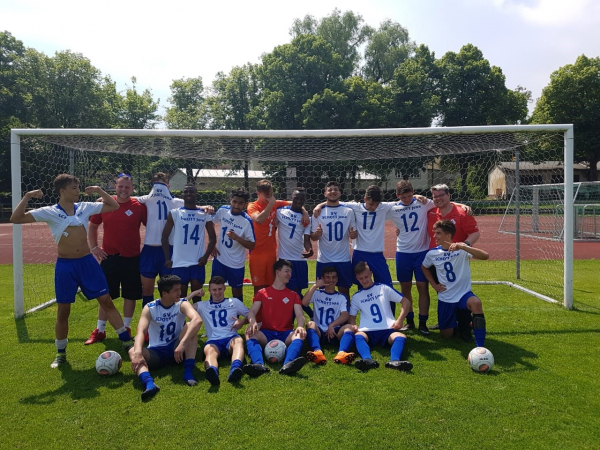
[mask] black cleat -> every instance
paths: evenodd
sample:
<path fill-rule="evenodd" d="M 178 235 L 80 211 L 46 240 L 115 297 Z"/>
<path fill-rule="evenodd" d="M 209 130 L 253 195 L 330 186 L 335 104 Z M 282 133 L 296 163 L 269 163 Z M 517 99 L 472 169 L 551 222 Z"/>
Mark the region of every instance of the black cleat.
<path fill-rule="evenodd" d="M 228 382 L 232 383 L 236 383 L 240 381 L 244 373 L 242 369 L 238 367 L 232 371 L 231 372 L 228 378 Z"/>
<path fill-rule="evenodd" d="M 466 328 L 466 329 L 459 330 L 459 335 L 460 337 L 463 341 L 468 343 L 473 342 L 473 339 L 470 328 Z"/>
<path fill-rule="evenodd" d="M 413 366 L 412 362 L 406 361 L 387 361 L 384 367 L 401 371 L 408 371 L 412 370 Z"/>
<path fill-rule="evenodd" d="M 378 362 L 371 359 L 361 359 L 355 363 L 355 367 L 360 370 L 363 371 L 367 371 L 371 369 L 377 368 L 379 367 L 379 363 Z"/>
<path fill-rule="evenodd" d="M 243 372 L 251 377 L 257 377 L 263 374 L 270 372 L 270 369 L 262 364 L 258 363 L 254 364 L 247 364 L 242 367 Z"/>
<path fill-rule="evenodd" d="M 426 324 L 423 323 L 419 325 L 418 329 L 421 334 L 426 336 L 430 334 L 429 328 L 428 328 Z"/>
<path fill-rule="evenodd" d="M 307 362 L 306 358 L 302 357 L 299 357 L 283 365 L 279 372 L 281 374 L 286 375 L 290 375 L 295 373 L 299 371 Z"/>
<path fill-rule="evenodd" d="M 216 386 L 220 385 L 220 381 L 219 376 L 217 371 L 212 368 L 209 367 L 205 372 L 206 379 L 208 380 L 211 385 Z"/>
<path fill-rule="evenodd" d="M 142 392 L 141 397 L 142 401 L 146 401 L 149 400 L 155 396 L 160 390 L 161 389 L 157 386 L 154 387 L 146 390 Z"/>

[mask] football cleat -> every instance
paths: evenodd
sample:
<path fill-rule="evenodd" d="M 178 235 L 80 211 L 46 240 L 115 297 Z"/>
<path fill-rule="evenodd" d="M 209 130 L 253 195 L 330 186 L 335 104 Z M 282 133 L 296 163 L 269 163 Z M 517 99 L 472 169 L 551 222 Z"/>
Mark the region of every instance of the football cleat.
<path fill-rule="evenodd" d="M 53 361 L 50 366 L 52 368 L 57 368 L 66 363 L 66 353 L 57 353 Z"/>
<path fill-rule="evenodd" d="M 306 358 L 302 357 L 299 357 L 283 365 L 279 372 L 281 374 L 286 375 L 290 375 L 295 373 L 299 371 L 307 362 Z"/>
<path fill-rule="evenodd" d="M 429 329 L 425 323 L 419 325 L 418 329 L 421 334 L 426 336 L 430 334 L 430 333 Z"/>
<path fill-rule="evenodd" d="M 242 367 L 243 372 L 248 375 L 252 377 L 257 377 L 263 374 L 270 372 L 270 369 L 262 364 L 258 363 L 254 364 L 247 364 Z"/>
<path fill-rule="evenodd" d="M 228 382 L 232 383 L 236 383 L 240 381 L 244 373 L 242 369 L 243 368 L 237 368 L 232 370 L 229 375 L 228 380 Z"/>
<path fill-rule="evenodd" d="M 334 363 L 339 364 L 345 364 L 343 365 L 351 364 L 355 359 L 355 354 L 350 352 L 346 352 L 340 351 L 334 358 Z"/>
<path fill-rule="evenodd" d="M 142 401 L 150 400 L 152 398 L 161 390 L 158 386 L 154 386 L 154 387 L 150 389 L 146 389 L 146 390 L 142 392 L 141 397 Z"/>
<path fill-rule="evenodd" d="M 325 365 L 327 361 L 326 358 L 323 353 L 322 350 L 314 350 L 316 351 L 311 351 L 307 352 L 306 357 L 307 360 L 314 363 L 318 365 Z"/>
<path fill-rule="evenodd" d="M 86 345 L 94 344 L 95 343 L 100 342 L 106 339 L 106 332 L 100 332 L 97 327 L 91 334 L 90 337 L 83 343 Z"/>
<path fill-rule="evenodd" d="M 414 322 L 410 322 L 412 323 L 407 323 L 402 327 L 398 331 L 405 332 L 409 330 L 413 330 L 415 327 L 415 326 Z"/>
<path fill-rule="evenodd" d="M 211 367 L 210 367 L 206 370 L 205 374 L 206 378 L 209 382 L 211 385 L 216 386 L 220 385 L 220 381 L 219 376 L 217 371 Z"/>
<path fill-rule="evenodd" d="M 390 362 L 386 362 L 385 367 L 388 368 L 397 370 L 402 371 L 408 371 L 412 370 L 413 366 L 412 362 L 406 361 L 388 361 Z"/>
<path fill-rule="evenodd" d="M 379 363 L 378 362 L 371 359 L 361 359 L 355 363 L 355 367 L 360 370 L 363 371 L 367 371 L 371 369 L 377 368 L 379 367 Z"/>

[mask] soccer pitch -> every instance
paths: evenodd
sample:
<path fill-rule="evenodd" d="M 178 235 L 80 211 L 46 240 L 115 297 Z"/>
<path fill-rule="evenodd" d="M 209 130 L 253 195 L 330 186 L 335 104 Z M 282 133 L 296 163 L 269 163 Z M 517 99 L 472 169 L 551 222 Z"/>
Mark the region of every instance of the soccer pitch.
<path fill-rule="evenodd" d="M 600 386 L 598 350 L 600 346 L 600 299 L 596 282 L 600 264 L 597 260 L 575 261 L 575 310 L 569 311 L 505 286 L 473 286 L 474 292 L 482 299 L 488 326 L 486 345 L 494 354 L 497 363 L 490 374 L 472 373 L 465 359 L 472 346 L 457 339 L 443 342 L 435 330 L 428 338 L 410 331 L 404 357 L 415 364 L 411 374 L 381 368 L 364 373 L 331 363 L 336 349 L 324 349 L 330 363 L 323 367 L 308 365 L 294 377 L 278 375 L 279 365 L 271 366 L 273 372 L 253 380 L 245 376 L 237 386 L 224 382 L 216 389 L 205 380 L 201 361 L 197 363 L 198 386 L 189 388 L 182 379 L 183 367 L 173 367 L 153 372 L 162 392 L 148 404 L 140 401 L 141 384 L 126 361 L 120 374 L 104 379 L 95 372 L 94 361 L 103 349 L 120 350 L 120 342 L 111 328 L 104 343 L 84 347 L 83 343 L 96 323 L 97 302 L 77 300 L 71 312 L 67 366 L 58 371 L 48 368 L 54 354 L 54 306 L 14 321 L 12 313 L 12 267 L 0 265 L 0 335 L 4 365 L 0 378 L 3 397 L 0 408 L 4 423 L 0 448 L 174 448 L 324 448 L 548 448 L 558 445 L 562 448 L 598 448 L 600 440 Z M 389 349 L 374 349 L 373 358 L 381 362 L 389 360 Z M 223 379 L 230 363 L 223 360 L 220 374 Z M 251 301 L 252 287 L 245 288 L 246 305 Z M 435 322 L 433 306 L 430 324 Z M 540 279 L 545 274 L 540 265 Z"/>

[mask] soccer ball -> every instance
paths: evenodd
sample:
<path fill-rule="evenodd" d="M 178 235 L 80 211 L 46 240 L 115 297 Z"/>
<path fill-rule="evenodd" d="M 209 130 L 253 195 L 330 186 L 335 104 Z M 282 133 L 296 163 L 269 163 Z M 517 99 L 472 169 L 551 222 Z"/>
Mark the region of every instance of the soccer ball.
<path fill-rule="evenodd" d="M 468 357 L 468 361 L 472 369 L 477 372 L 487 372 L 491 370 L 494 365 L 494 357 L 492 353 L 487 348 L 481 347 L 476 347 L 469 353 Z"/>
<path fill-rule="evenodd" d="M 264 355 L 269 363 L 278 363 L 283 361 L 285 356 L 286 348 L 285 343 L 279 340 L 273 340 L 268 342 L 264 349 Z"/>
<path fill-rule="evenodd" d="M 104 352 L 100 354 L 96 361 L 95 367 L 97 371 L 100 375 L 107 376 L 113 375 L 117 373 L 120 369 L 122 365 L 122 359 L 119 353 L 110 350 Z"/>

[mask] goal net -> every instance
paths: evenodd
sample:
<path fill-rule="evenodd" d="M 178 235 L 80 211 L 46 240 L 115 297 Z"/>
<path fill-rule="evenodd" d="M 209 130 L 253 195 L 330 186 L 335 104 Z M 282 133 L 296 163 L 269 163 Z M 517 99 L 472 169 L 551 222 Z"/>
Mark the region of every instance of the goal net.
<path fill-rule="evenodd" d="M 12 175 L 13 208 L 25 192 L 36 189 L 44 190 L 44 199 L 29 202 L 30 209 L 56 203 L 57 197 L 52 190 L 52 181 L 59 173 L 70 173 L 80 178 L 82 186 L 98 185 L 112 193 L 116 174 L 125 173 L 132 175 L 136 196 L 149 193 L 152 174 L 161 171 L 169 174 L 171 189 L 176 193 L 190 180 L 198 185 L 200 203 L 218 206 L 228 203 L 231 188 L 245 188 L 254 196 L 257 181 L 264 178 L 271 180 L 278 198 L 290 198 L 295 187 L 303 187 L 307 193 L 307 210 L 324 200 L 324 186 L 330 180 L 338 180 L 343 192 L 342 201 L 362 200 L 367 186 L 375 184 L 383 188 L 386 201 L 397 201 L 394 190 L 398 180 L 410 179 L 417 193 L 431 197 L 429 190 L 433 185 L 447 184 L 451 191 L 451 200 L 472 207 L 482 233 L 477 246 L 490 252 L 490 261 L 472 263 L 474 282 L 505 284 L 522 289 L 545 300 L 564 303 L 569 308 L 572 303 L 572 224 L 569 220 L 569 199 L 573 199 L 572 130 L 570 124 L 406 129 L 285 131 L 99 130 L 12 130 Z M 54 297 L 53 274 L 56 246 L 45 223 L 13 226 L 13 251 L 16 317 L 52 301 Z M 515 185 L 542 185 L 564 183 L 563 194 L 562 233 L 550 240 L 536 239 L 528 234 L 498 232 L 501 222 L 507 222 L 514 206 L 513 192 Z M 385 252 L 394 279 L 395 230 L 389 221 L 385 235 Z M 546 216 L 544 202 L 539 201 L 538 217 Z M 544 162 L 561 162 L 549 168 Z"/>

